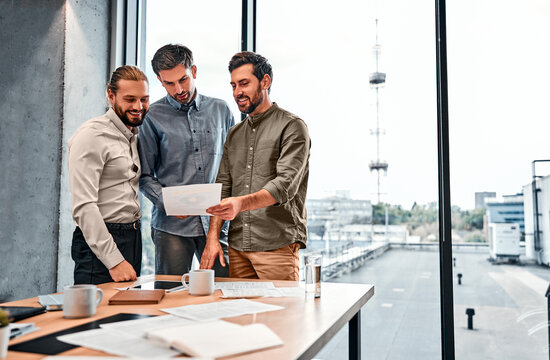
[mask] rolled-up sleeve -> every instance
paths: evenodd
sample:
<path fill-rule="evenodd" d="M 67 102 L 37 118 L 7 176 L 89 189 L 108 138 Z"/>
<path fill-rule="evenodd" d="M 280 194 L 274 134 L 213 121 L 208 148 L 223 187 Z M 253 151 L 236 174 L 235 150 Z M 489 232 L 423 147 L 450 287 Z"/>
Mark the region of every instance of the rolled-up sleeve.
<path fill-rule="evenodd" d="M 90 248 L 100 261 L 109 269 L 124 261 L 123 257 L 107 228 L 97 205 L 100 179 L 105 163 L 104 150 L 98 146 L 97 138 L 98 134 L 90 130 L 85 132 L 81 132 L 71 139 L 69 143 L 69 155 L 68 159 L 69 177 L 73 205 L 72 212 L 74 220 L 81 229 L 85 239 Z"/>
<path fill-rule="evenodd" d="M 267 183 L 263 188 L 269 192 L 276 200 L 279 206 L 284 204 L 293 198 L 296 194 L 304 176 L 307 172 L 308 162 L 310 154 L 310 140 L 307 127 L 302 120 L 297 119 L 288 124 L 283 133 L 282 137 L 280 154 L 276 164 L 276 177 Z"/>
<path fill-rule="evenodd" d="M 164 211 L 164 206 L 162 196 L 162 186 L 157 179 L 155 175 L 155 170 L 159 155 L 159 145 L 160 147 L 159 137 L 150 118 L 147 115 L 140 131 L 138 138 L 138 148 L 141 165 L 140 190 L 156 207 Z"/>

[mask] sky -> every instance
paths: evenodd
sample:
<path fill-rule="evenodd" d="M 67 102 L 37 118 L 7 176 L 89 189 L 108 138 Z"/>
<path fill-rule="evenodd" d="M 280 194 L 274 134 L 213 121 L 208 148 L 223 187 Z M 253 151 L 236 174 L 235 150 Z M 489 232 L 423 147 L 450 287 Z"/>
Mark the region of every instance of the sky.
<path fill-rule="evenodd" d="M 258 4 L 257 51 L 269 59 L 274 71 L 271 99 L 284 108 L 298 115 L 307 123 L 312 141 L 308 198 L 321 198 L 346 189 L 353 199 L 377 200 L 376 172 L 369 172 L 368 163 L 376 158 L 376 139 L 369 132 L 376 127 L 376 94 L 368 85 L 368 75 L 376 70 L 372 50 L 376 37 L 375 18 L 379 19 L 378 37 L 383 50 L 379 70 L 387 74 L 386 85 L 380 92 L 380 126 L 386 132 L 381 138 L 381 159 L 389 163 L 388 174 L 382 177 L 382 201 L 410 208 L 413 203 L 424 204 L 437 200 L 437 118 L 434 1 L 394 0 L 390 1 L 260 0 Z M 465 209 L 473 208 L 475 191 L 494 191 L 498 196 L 522 192 L 522 186 L 531 181 L 531 162 L 536 159 L 550 159 L 550 126 L 548 110 L 550 95 L 550 8 L 548 0 L 447 0 L 447 24 L 451 189 L 451 202 Z M 193 50 L 198 71 L 196 86 L 201 93 L 225 99 L 234 112 L 237 122 L 240 117 L 231 94 L 227 64 L 232 55 L 240 49 L 240 0 L 173 1 L 158 0 L 148 2 L 146 53 L 152 101 L 166 94 L 150 69 L 150 59 L 160 46 L 172 42 L 184 43 Z M 550 175 L 550 166 L 537 166 L 538 175 Z"/>

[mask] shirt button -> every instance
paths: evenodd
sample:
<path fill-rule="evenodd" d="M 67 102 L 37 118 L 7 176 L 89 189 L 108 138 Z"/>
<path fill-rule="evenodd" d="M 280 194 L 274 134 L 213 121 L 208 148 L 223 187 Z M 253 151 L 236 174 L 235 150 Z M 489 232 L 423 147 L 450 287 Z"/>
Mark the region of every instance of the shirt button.
<path fill-rule="evenodd" d="M 200 149 L 195 149 L 196 152 L 200 151 L 198 150 Z"/>
<path fill-rule="evenodd" d="M 253 132 L 257 131 L 255 130 L 257 129 L 252 129 Z"/>
<path fill-rule="evenodd" d="M 247 184 L 244 186 L 247 188 L 249 188 L 249 185 Z"/>
<path fill-rule="evenodd" d="M 247 165 L 247 168 L 250 169 L 252 167 L 249 165 Z"/>
<path fill-rule="evenodd" d="M 193 133 L 196 133 L 196 130 L 193 130 Z"/>
<path fill-rule="evenodd" d="M 201 170 L 201 167 L 199 167 L 198 170 Z"/>
<path fill-rule="evenodd" d="M 253 147 L 250 147 L 249 150 L 253 150 Z"/>
<path fill-rule="evenodd" d="M 244 224 L 245 227 L 248 227 L 248 224 Z"/>

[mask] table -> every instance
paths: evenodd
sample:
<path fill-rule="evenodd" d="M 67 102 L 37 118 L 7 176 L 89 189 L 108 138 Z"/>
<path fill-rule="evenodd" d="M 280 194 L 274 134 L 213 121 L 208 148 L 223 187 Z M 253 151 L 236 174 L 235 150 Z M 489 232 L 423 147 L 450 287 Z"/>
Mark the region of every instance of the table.
<path fill-rule="evenodd" d="M 285 310 L 229 318 L 225 320 L 244 325 L 256 322 L 265 324 L 283 340 L 285 346 L 282 346 L 231 357 L 227 359 L 312 359 L 344 325 L 349 322 L 349 359 L 361 359 L 360 322 L 360 310 L 374 294 L 374 285 L 364 284 L 327 283 L 322 282 L 322 297 L 318 299 L 292 297 L 272 298 L 258 298 L 252 300 L 282 306 Z M 149 305 L 108 305 L 108 300 L 120 287 L 129 286 L 131 282 L 126 283 L 109 283 L 98 286 L 104 290 L 104 296 L 95 316 L 82 319 L 64 319 L 61 311 L 48 312 L 22 321 L 23 322 L 34 322 L 41 330 L 13 339 L 11 345 L 119 313 L 166 315 L 159 309 L 224 300 L 220 298 L 222 291 L 216 290 L 211 296 L 190 296 L 187 291 L 168 293 L 159 304 Z M 100 351 L 80 347 L 65 352 L 59 355 L 108 355 Z M 46 355 L 9 351 L 6 359 L 40 359 Z M 36 297 L 3 304 L 14 306 L 38 306 Z M 276 287 L 297 286 L 297 282 L 285 281 L 273 281 Z M 179 276 L 165 276 L 155 277 L 161 280 L 180 280 Z M 243 281 L 244 279 L 220 279 L 215 281 Z"/>

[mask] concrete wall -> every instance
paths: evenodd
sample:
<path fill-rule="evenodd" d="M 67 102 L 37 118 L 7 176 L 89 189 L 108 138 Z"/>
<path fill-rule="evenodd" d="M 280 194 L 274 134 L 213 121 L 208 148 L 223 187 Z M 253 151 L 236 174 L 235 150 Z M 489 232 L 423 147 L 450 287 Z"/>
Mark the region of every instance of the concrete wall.
<path fill-rule="evenodd" d="M 22 0 L 18 1 L 0 0 L 0 43 L 3 49 L 0 61 L 0 107 L 3 111 L 0 121 L 0 162 L 2 166 L 0 173 L 0 302 L 18 299 L 56 291 L 58 286 L 71 282 L 72 262 L 70 258 L 70 232 L 73 227 L 70 214 L 70 196 L 66 174 L 66 140 L 85 119 L 100 114 L 105 110 L 104 89 L 107 79 L 109 40 L 109 1 L 70 1 L 54 0 L 44 1 Z"/>
<path fill-rule="evenodd" d="M 61 292 L 64 285 L 72 284 L 74 264 L 70 255 L 72 235 L 75 226 L 71 214 L 72 203 L 67 171 L 67 141 L 81 124 L 93 117 L 103 114 L 107 109 L 107 103 L 105 91 L 109 75 L 110 24 L 109 17 L 110 6 L 108 0 L 95 1 L 67 0 L 66 18 L 65 78 L 63 136 L 61 178 L 58 265 L 58 277 L 57 282 L 58 288 Z"/>

